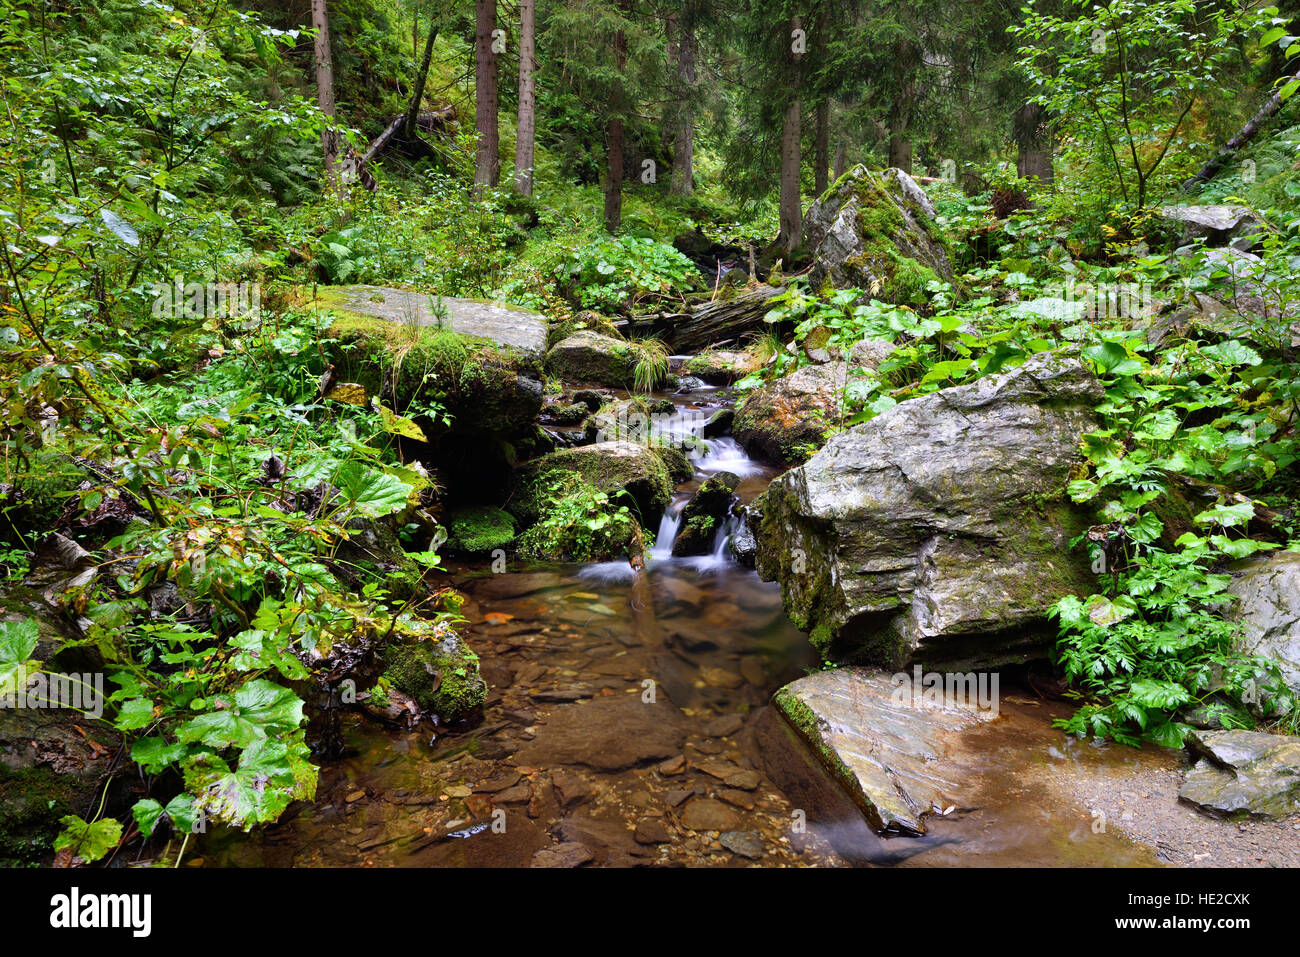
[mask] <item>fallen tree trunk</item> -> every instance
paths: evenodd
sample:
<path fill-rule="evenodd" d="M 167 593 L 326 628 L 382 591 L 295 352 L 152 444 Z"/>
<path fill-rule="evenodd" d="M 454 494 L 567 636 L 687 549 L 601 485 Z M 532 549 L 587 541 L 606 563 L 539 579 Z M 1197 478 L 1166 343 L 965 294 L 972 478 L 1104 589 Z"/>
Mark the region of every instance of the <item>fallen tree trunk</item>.
<path fill-rule="evenodd" d="M 1265 122 L 1278 112 L 1283 102 L 1281 92 L 1287 83 L 1300 81 L 1300 72 L 1297 72 L 1277 89 L 1244 127 L 1199 170 L 1197 174 L 1183 184 L 1182 191 L 1185 193 L 1210 180 L 1219 172 L 1233 154 L 1250 142 Z"/>
<path fill-rule="evenodd" d="M 764 327 L 764 317 L 769 309 L 768 300 L 780 292 L 779 288 L 761 284 L 755 288 L 739 291 L 733 298 L 716 300 L 703 304 L 692 313 L 669 317 L 670 325 L 664 336 L 671 349 L 678 354 L 692 354 L 725 340 L 732 339 Z"/>
<path fill-rule="evenodd" d="M 357 172 L 366 188 L 373 192 L 376 186 L 372 178 L 365 174 L 367 165 L 391 144 L 399 146 L 403 152 L 418 158 L 435 156 L 434 150 L 417 135 L 408 136 L 404 129 L 407 123 L 407 114 L 396 117 L 355 162 Z M 454 105 L 448 105 L 438 110 L 420 112 L 416 119 L 416 130 L 426 132 L 438 132 L 445 128 L 446 124 L 455 118 L 456 111 Z"/>

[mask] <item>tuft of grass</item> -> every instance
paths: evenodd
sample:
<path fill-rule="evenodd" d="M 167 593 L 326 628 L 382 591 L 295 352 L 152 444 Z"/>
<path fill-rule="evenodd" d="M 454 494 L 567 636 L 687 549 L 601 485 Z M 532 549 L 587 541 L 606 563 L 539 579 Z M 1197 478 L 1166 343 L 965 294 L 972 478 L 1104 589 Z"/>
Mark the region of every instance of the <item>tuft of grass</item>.
<path fill-rule="evenodd" d="M 633 371 L 634 391 L 643 393 L 650 392 L 666 378 L 669 370 L 669 354 L 667 345 L 655 337 L 634 341 L 632 347 L 636 355 L 636 360 Z"/>

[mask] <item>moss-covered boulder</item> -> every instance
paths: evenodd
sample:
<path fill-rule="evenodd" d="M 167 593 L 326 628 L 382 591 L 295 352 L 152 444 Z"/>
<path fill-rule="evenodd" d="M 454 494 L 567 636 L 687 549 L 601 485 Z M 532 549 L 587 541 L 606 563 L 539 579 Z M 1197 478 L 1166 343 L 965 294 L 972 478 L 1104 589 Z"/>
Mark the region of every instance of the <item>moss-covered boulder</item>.
<path fill-rule="evenodd" d="M 740 480 L 738 476 L 729 472 L 718 472 L 706 480 L 694 494 L 683 509 L 680 529 L 672 545 L 672 554 L 677 557 L 707 554 L 711 549 L 717 530 L 722 527 L 731 508 L 733 496 Z"/>
<path fill-rule="evenodd" d="M 383 652 L 386 666 L 384 681 L 414 701 L 425 711 L 436 716 L 443 725 L 474 718 L 480 711 L 486 696 L 486 684 L 480 673 L 478 657 L 450 626 L 442 624 L 426 628 L 422 624 L 397 628 L 393 643 Z"/>
<path fill-rule="evenodd" d="M 45 709 L 0 707 L 0 867 L 47 862 L 52 854 L 52 841 L 61 829 L 60 818 L 65 815 L 83 815 L 100 797 L 100 783 L 111 767 L 114 754 L 121 742 L 119 734 L 105 721 L 95 721 L 80 712 L 66 708 Z M 78 636 L 67 634 L 58 614 L 37 595 L 9 590 L 0 598 L 0 620 L 11 626 L 22 621 L 36 621 L 38 641 L 33 657 L 44 662 L 46 673 L 91 675 L 99 672 L 102 681 L 102 660 L 94 666 L 86 656 L 97 658 L 93 648 L 76 646 Z M 110 813 L 118 812 L 114 791 L 109 800 Z M 112 685 L 103 688 L 105 695 L 113 690 Z"/>
<path fill-rule="evenodd" d="M 954 274 L 940 233 L 933 223 L 935 209 L 915 181 L 902 170 L 871 171 L 859 164 L 844 174 L 810 207 L 804 223 L 806 247 L 811 250 L 813 262 L 808 278 L 815 289 L 827 284 L 837 288 L 854 287 L 869 291 L 873 297 L 902 304 L 924 304 L 927 283 L 934 280 L 953 282 Z"/>
<path fill-rule="evenodd" d="M 513 306 L 462 299 L 441 299 L 446 315 L 438 315 L 436 299 L 406 290 L 367 286 L 319 288 L 317 304 L 335 315 L 330 334 L 336 343 L 330 357 L 341 380 L 358 382 L 399 410 L 419 412 L 425 407 L 440 406 L 451 414 L 450 429 L 462 432 L 483 431 L 509 436 L 531 426 L 542 406 L 546 324 L 541 316 Z M 444 417 L 427 417 L 434 429 L 447 422 Z"/>
<path fill-rule="evenodd" d="M 473 555 L 484 554 L 509 545 L 515 540 L 515 519 L 502 509 L 492 506 L 470 506 L 452 510 L 449 517 L 449 535 L 447 545 L 451 550 Z"/>
<path fill-rule="evenodd" d="M 569 382 L 593 383 L 616 387 L 627 387 L 633 383 L 637 355 L 631 344 L 624 340 L 585 329 L 563 339 L 548 352 L 546 359 L 546 372 Z"/>
<path fill-rule="evenodd" d="M 826 657 L 896 666 L 915 662 L 938 670 L 992 667 L 1046 655 L 1057 632 L 1045 617 L 1050 606 L 1064 594 L 1087 594 L 1096 588 L 1085 551 L 1068 545 L 1091 524 L 1091 517 L 1064 496 L 1071 469 L 1079 463 L 1081 435 L 1097 427 L 1093 409 L 1103 393 L 1094 374 L 1077 361 L 1043 353 L 1013 371 L 903 402 L 868 422 L 838 434 L 806 464 L 777 478 L 755 504 L 758 570 L 766 580 L 780 580 L 787 613 Z"/>
<path fill-rule="evenodd" d="M 550 469 L 528 479 L 521 488 L 519 501 L 527 504 L 521 509 L 535 515 L 535 522 L 517 539 L 518 554 L 526 559 L 539 561 L 584 562 L 608 560 L 641 554 L 642 534 L 631 504 L 612 494 L 598 489 L 577 472 L 564 469 Z"/>
<path fill-rule="evenodd" d="M 648 447 L 625 441 L 611 441 L 557 451 L 527 463 L 517 471 L 515 491 L 506 507 L 525 525 L 534 525 L 548 503 L 537 494 L 537 478 L 548 472 L 559 470 L 575 472 L 594 488 L 611 496 L 626 492 L 642 524 L 654 527 L 668 504 L 674 487 L 664 461 Z"/>
<path fill-rule="evenodd" d="M 763 364 L 763 359 L 756 347 L 740 351 L 709 348 L 685 361 L 683 369 L 688 374 L 697 377 L 707 383 L 722 386 L 729 385 L 759 370 Z"/>

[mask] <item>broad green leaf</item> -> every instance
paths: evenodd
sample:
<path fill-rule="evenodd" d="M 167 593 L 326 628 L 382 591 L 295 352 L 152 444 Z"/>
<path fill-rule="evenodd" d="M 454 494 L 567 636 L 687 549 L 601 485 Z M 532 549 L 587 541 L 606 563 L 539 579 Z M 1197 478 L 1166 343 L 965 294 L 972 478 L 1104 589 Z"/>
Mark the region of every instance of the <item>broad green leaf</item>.
<path fill-rule="evenodd" d="M 1238 340 L 1230 340 L 1222 343 L 1204 347 L 1200 350 L 1201 354 L 1222 363 L 1229 365 L 1243 365 L 1254 366 L 1258 365 L 1263 361 L 1261 356 L 1254 350 Z"/>
<path fill-rule="evenodd" d="M 217 748 L 232 746 L 244 748 L 273 735 L 296 729 L 302 720 L 303 703 L 292 691 L 261 679 L 255 679 L 245 683 L 231 698 L 221 697 L 216 698 L 216 710 L 200 715 L 177 728 L 177 738 L 184 743 L 200 743 Z"/>
<path fill-rule="evenodd" d="M 39 628 L 35 619 L 29 618 L 16 621 L 0 621 L 0 694 L 11 693 L 17 690 L 17 683 L 25 680 L 31 668 L 31 656 L 39 640 Z"/>
<path fill-rule="evenodd" d="M 118 729 L 124 731 L 135 730 L 149 726 L 154 718 L 154 702 L 148 698 L 138 698 L 126 701 L 120 709 L 115 724 Z"/>
<path fill-rule="evenodd" d="M 374 518 L 385 516 L 401 510 L 405 507 L 414 488 L 396 477 L 358 462 L 348 462 L 336 474 L 335 481 L 348 504 L 361 515 Z"/>
<path fill-rule="evenodd" d="M 140 242 L 139 235 L 135 228 L 110 209 L 105 208 L 100 210 L 101 218 L 106 226 L 123 242 L 134 247 L 138 247 Z"/>
<path fill-rule="evenodd" d="M 88 864 L 103 857 L 120 842 L 122 834 L 122 824 L 113 818 L 104 818 L 90 824 L 77 815 L 68 815 L 60 819 L 65 828 L 55 839 L 53 847 L 57 851 L 69 850 L 76 857 Z"/>

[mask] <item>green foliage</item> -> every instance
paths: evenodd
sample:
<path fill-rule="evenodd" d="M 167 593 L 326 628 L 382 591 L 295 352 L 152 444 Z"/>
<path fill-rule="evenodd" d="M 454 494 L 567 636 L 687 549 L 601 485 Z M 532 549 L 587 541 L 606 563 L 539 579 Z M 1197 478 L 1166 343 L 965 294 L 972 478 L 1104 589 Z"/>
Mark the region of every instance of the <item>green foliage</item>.
<path fill-rule="evenodd" d="M 646 238 L 622 236 L 599 238 L 573 251 L 555 267 L 555 274 L 581 307 L 605 311 L 630 311 L 645 299 L 662 297 L 674 291 L 689 290 L 699 284 L 700 276 L 693 263 L 671 245 Z"/>
<path fill-rule="evenodd" d="M 566 470 L 553 470 L 536 477 L 532 496 L 544 504 L 540 521 L 521 535 L 517 543 L 521 556 L 537 560 L 588 561 L 610 558 L 625 552 L 638 526 L 628 505 L 616 505 L 610 495 L 597 489 L 576 473 Z"/>

